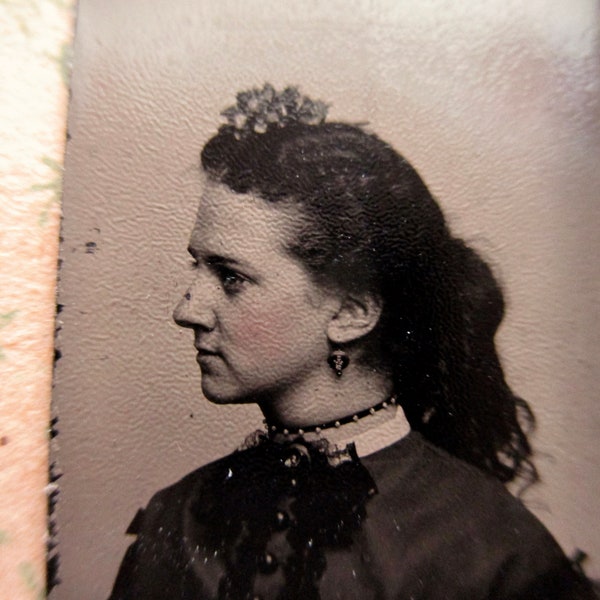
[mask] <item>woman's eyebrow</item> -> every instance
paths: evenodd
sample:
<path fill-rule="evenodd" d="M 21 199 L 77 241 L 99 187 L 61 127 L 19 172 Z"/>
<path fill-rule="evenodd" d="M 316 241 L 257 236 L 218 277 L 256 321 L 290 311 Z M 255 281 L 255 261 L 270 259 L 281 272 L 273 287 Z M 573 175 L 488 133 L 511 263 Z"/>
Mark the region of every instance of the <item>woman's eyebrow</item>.
<path fill-rule="evenodd" d="M 218 255 L 210 255 L 206 257 L 206 263 L 213 265 L 230 265 L 241 266 L 244 264 L 239 261 L 235 259 Z"/>
<path fill-rule="evenodd" d="M 205 258 L 206 263 L 214 265 L 228 265 L 243 266 L 244 263 L 233 258 L 213 254 L 209 255 Z M 187 250 L 190 255 L 195 259 L 199 259 L 199 252 L 192 246 L 188 246 Z"/>

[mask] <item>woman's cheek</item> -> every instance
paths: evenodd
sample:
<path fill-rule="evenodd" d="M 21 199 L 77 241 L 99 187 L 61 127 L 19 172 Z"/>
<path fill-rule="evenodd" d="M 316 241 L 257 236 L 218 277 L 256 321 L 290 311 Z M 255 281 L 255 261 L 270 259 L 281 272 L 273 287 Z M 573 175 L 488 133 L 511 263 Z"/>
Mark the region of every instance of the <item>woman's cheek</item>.
<path fill-rule="evenodd" d="M 302 346 L 302 337 L 308 338 L 310 328 L 305 326 L 303 315 L 299 314 L 297 303 L 276 302 L 257 308 L 250 308 L 240 313 L 238 325 L 235 333 L 236 349 L 253 353 L 253 357 L 256 362 L 280 360 L 296 347 Z"/>

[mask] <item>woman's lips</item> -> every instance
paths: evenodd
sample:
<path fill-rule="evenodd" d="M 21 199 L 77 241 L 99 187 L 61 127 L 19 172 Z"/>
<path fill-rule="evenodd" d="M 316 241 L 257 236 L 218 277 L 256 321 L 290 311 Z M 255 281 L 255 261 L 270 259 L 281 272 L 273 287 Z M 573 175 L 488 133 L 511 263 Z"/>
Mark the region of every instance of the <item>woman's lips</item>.
<path fill-rule="evenodd" d="M 199 356 L 214 356 L 219 355 L 219 352 L 211 349 L 200 346 L 195 346 Z"/>
<path fill-rule="evenodd" d="M 203 370 L 203 373 L 209 373 L 211 370 L 211 365 L 214 366 L 215 360 L 221 358 L 221 356 L 219 352 L 205 348 L 200 347 L 196 347 L 197 351 L 196 361 Z"/>
<path fill-rule="evenodd" d="M 196 357 L 196 361 L 201 369 L 203 375 L 209 375 L 213 374 L 219 363 L 221 359 L 219 354 L 213 351 L 199 350 Z"/>

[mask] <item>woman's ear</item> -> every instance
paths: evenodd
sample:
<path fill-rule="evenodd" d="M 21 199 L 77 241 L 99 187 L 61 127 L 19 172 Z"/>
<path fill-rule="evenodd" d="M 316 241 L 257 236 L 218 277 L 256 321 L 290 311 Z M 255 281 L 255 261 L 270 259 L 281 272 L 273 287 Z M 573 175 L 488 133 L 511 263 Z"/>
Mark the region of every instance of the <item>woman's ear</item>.
<path fill-rule="evenodd" d="M 371 293 L 359 294 L 348 293 L 343 300 L 337 312 L 332 316 L 327 329 L 328 339 L 334 344 L 342 344 L 351 342 L 363 337 L 372 331 L 379 321 L 382 311 L 382 301 L 379 296 Z"/>

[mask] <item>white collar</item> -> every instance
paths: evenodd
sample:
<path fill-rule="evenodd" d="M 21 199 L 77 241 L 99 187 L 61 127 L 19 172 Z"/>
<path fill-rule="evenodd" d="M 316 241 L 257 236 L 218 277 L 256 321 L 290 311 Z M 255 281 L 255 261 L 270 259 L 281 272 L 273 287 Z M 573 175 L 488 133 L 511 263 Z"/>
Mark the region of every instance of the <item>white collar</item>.
<path fill-rule="evenodd" d="M 372 427 L 363 430 L 359 433 L 356 432 L 358 423 L 349 423 L 337 429 L 332 428 L 322 432 L 319 437 L 327 439 L 330 443 L 340 449 L 344 448 L 349 444 L 354 443 L 358 457 L 367 456 L 393 444 L 407 435 L 410 431 L 410 426 L 401 407 L 397 406 L 390 406 L 386 411 L 392 413 L 388 419 Z M 309 442 L 314 435 L 307 434 L 304 438 Z"/>

